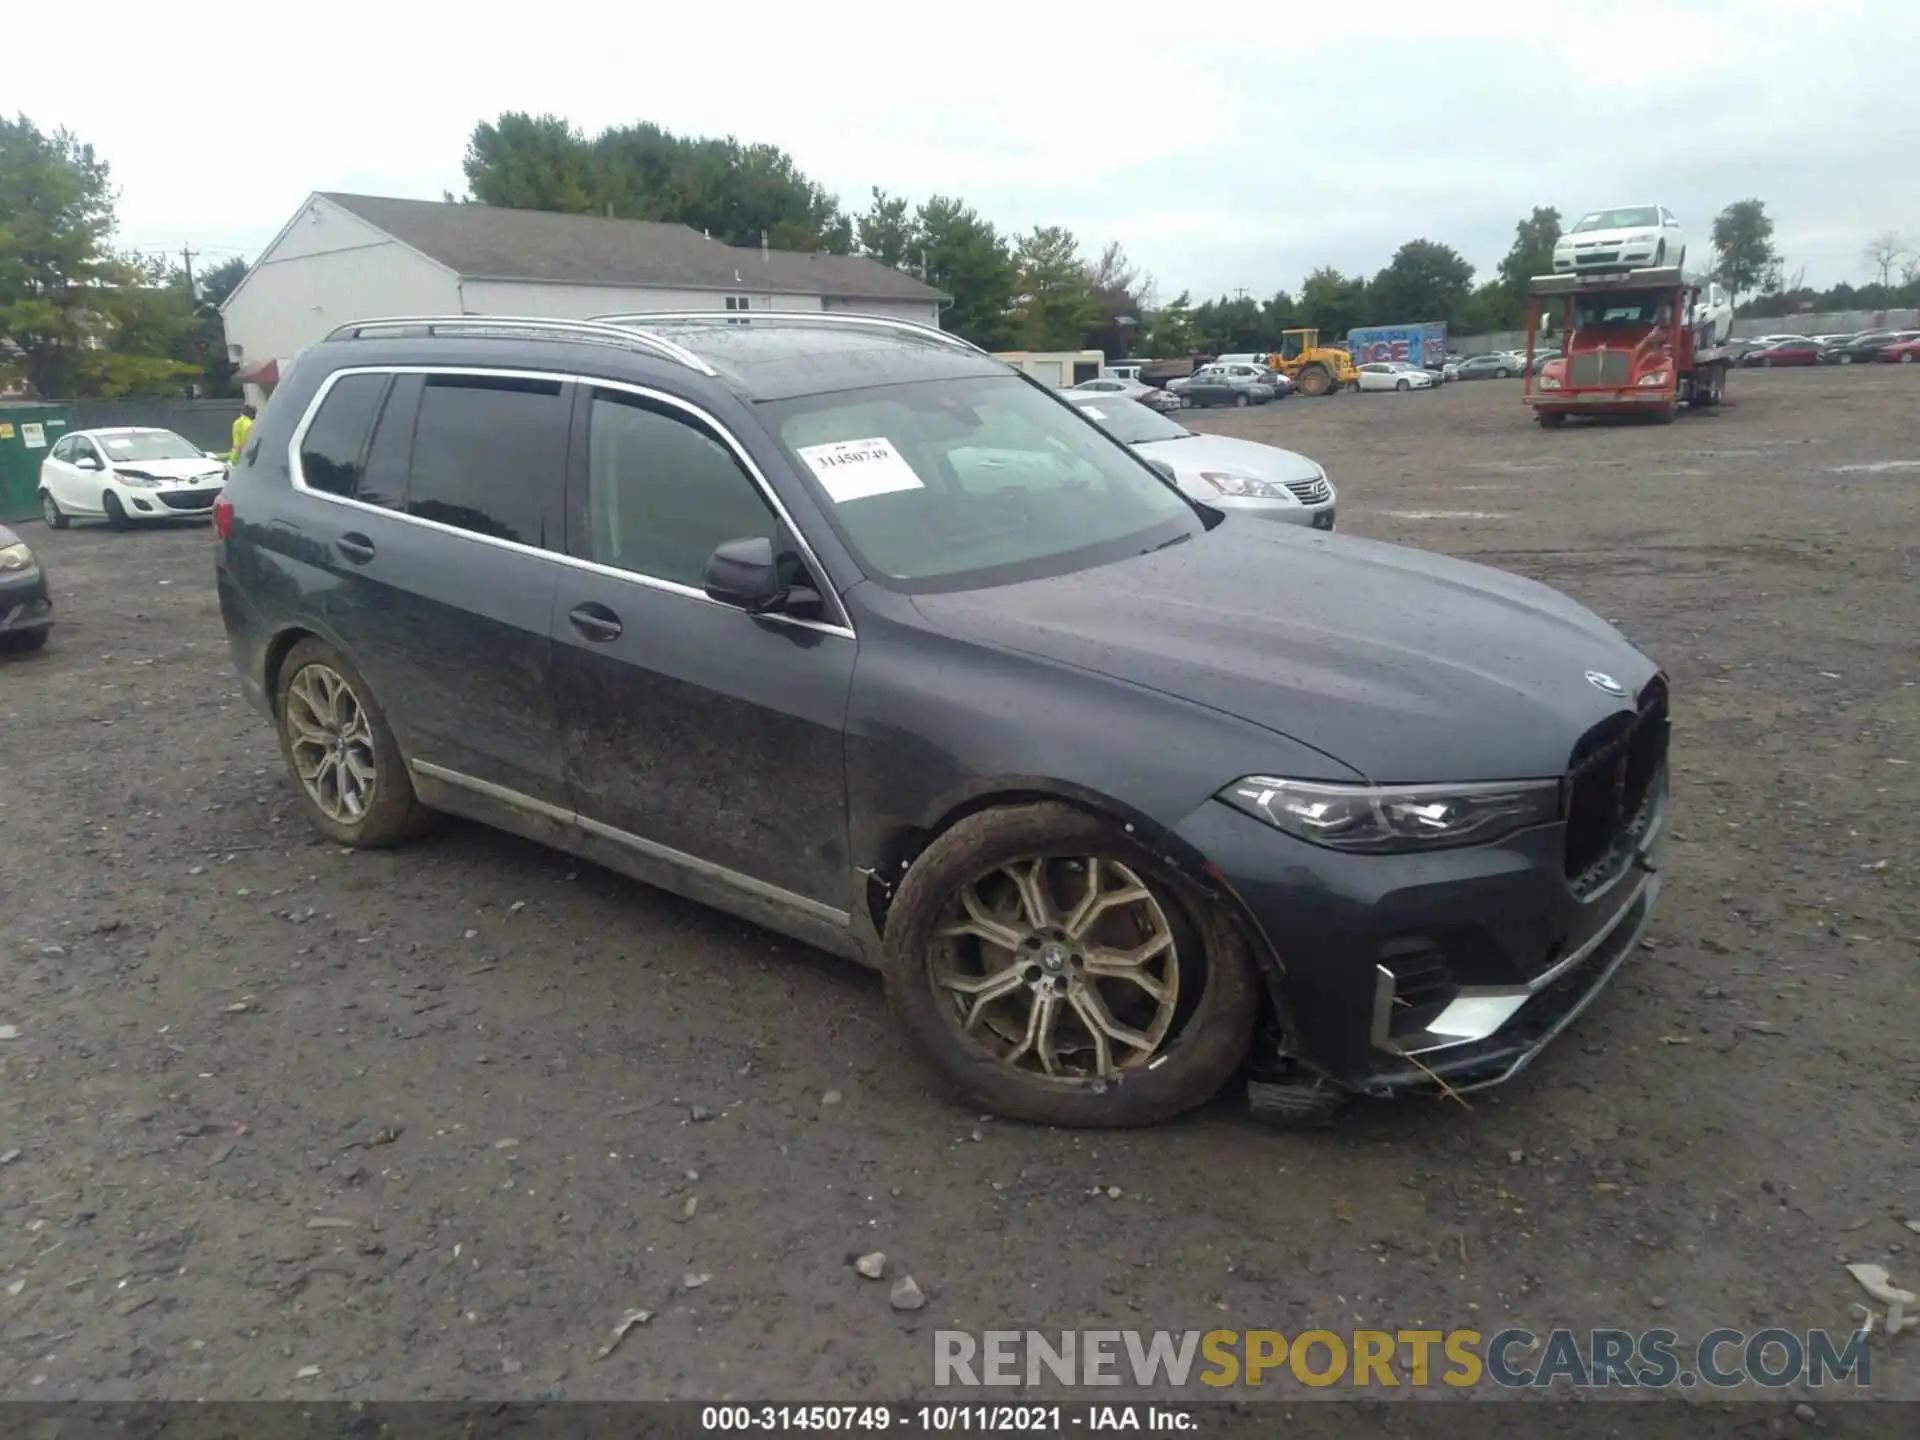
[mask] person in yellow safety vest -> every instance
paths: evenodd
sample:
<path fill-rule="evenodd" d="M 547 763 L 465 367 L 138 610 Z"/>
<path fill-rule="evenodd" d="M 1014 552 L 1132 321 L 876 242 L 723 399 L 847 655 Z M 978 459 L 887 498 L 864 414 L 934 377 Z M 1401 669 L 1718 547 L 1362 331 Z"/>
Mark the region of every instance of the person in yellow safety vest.
<path fill-rule="evenodd" d="M 254 422 L 257 413 L 256 407 L 251 404 L 245 404 L 233 423 L 231 434 L 231 448 L 228 462 L 232 466 L 237 466 L 244 446 Z"/>

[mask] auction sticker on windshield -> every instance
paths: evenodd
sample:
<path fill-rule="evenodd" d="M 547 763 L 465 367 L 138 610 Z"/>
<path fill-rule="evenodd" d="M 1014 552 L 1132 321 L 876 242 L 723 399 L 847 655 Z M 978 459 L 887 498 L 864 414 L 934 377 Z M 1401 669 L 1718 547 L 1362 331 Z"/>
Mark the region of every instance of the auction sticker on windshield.
<path fill-rule="evenodd" d="M 922 479 L 884 436 L 799 447 L 796 452 L 816 475 L 831 500 L 838 504 L 890 493 L 925 488 Z"/>

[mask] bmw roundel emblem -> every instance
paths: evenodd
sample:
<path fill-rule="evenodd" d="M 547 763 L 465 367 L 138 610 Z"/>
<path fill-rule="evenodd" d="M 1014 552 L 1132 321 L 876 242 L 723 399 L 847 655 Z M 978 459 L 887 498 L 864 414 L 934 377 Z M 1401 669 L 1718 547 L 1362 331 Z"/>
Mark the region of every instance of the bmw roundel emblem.
<path fill-rule="evenodd" d="M 1590 684 L 1605 693 L 1617 697 L 1626 697 L 1627 689 L 1611 676 L 1602 672 L 1588 670 L 1585 677 Z"/>

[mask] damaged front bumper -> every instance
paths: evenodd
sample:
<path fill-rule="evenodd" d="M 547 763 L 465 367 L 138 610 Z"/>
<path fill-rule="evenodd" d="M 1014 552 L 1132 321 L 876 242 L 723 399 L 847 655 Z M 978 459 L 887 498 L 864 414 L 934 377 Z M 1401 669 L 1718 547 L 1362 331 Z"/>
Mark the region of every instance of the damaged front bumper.
<path fill-rule="evenodd" d="M 1650 920 L 1661 886 L 1659 866 L 1666 828 L 1665 775 L 1643 826 L 1603 885 L 1579 895 L 1565 875 L 1561 827 L 1540 827 L 1489 845 L 1417 855 L 1357 856 L 1309 846 L 1216 803 L 1178 827 L 1233 889 L 1267 942 L 1269 986 L 1278 1016 L 1276 1056 L 1254 1056 L 1256 1074 L 1293 1073 L 1301 1080 L 1373 1097 L 1440 1088 L 1462 1094 L 1514 1078 L 1579 1017 L 1632 955 Z"/>

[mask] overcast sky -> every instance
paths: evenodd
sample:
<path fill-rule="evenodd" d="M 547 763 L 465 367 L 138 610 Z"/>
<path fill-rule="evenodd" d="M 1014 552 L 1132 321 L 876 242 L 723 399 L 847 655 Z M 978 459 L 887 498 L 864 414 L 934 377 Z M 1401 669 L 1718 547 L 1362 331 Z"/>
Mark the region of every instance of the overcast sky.
<path fill-rule="evenodd" d="M 1554 204 L 1570 220 L 1582 210 L 1641 200 L 1669 204 L 1703 242 L 1713 213 L 1737 198 L 1764 199 L 1789 266 L 1815 285 L 1867 279 L 1862 247 L 1880 231 L 1920 238 L 1920 0 L 1668 0 L 1664 3 L 1348 0 L 1314 13 L 1296 4 L 1010 4 L 972 0 L 943 7 L 736 0 L 729 6 L 576 3 L 558 8 L 353 2 L 169 11 L 111 3 L 88 6 L 88 33 L 118 37 L 95 67 L 9 65 L 7 106 L 89 140 L 114 168 L 123 243 L 254 259 L 309 191 L 332 189 L 432 199 L 465 189 L 459 164 L 473 123 L 511 109 L 564 114 L 584 130 L 647 119 L 678 131 L 777 143 L 856 212 L 874 185 L 914 197 L 958 193 L 1005 230 L 1064 223 L 1091 249 L 1114 238 L 1158 281 L 1161 297 L 1291 289 L 1321 263 L 1371 274 L 1409 237 L 1444 241 L 1490 272 L 1531 205 Z"/>

